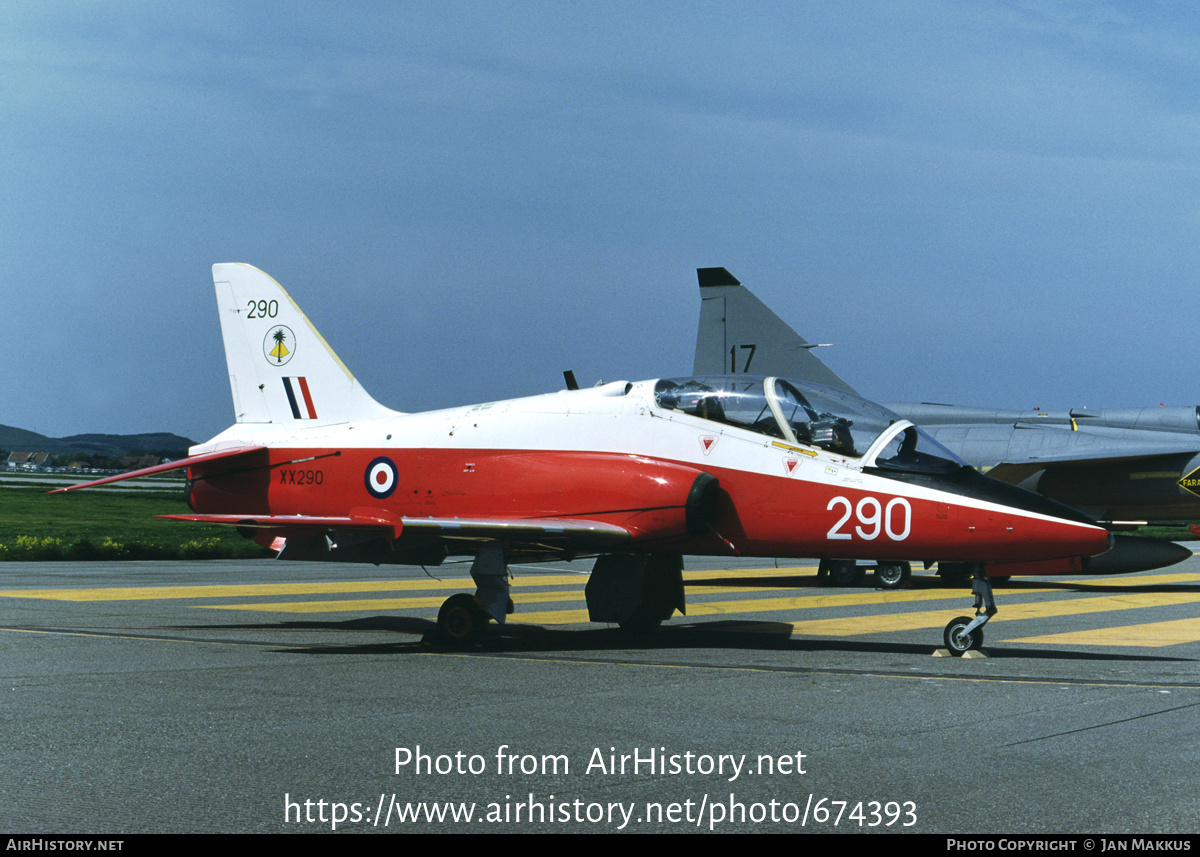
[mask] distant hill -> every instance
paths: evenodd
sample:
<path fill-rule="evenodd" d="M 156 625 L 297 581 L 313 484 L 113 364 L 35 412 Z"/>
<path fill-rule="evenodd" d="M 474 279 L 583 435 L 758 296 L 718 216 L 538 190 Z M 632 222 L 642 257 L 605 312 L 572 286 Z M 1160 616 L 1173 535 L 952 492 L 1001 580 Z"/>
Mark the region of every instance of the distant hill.
<path fill-rule="evenodd" d="M 153 433 L 126 435 L 86 434 L 74 435 L 62 438 L 63 442 L 68 443 L 78 450 L 111 457 L 117 457 L 137 452 L 186 452 L 187 448 L 196 445 L 195 441 L 174 434 L 158 432 Z"/>
<path fill-rule="evenodd" d="M 61 441 L 55 440 L 35 432 L 8 426 L 0 425 L 0 449 L 11 451 L 46 451 L 56 453 L 70 450 L 69 446 Z"/>
<path fill-rule="evenodd" d="M 188 447 L 196 445 L 195 441 L 170 433 L 152 433 L 125 435 L 116 435 L 95 433 L 74 435 L 63 438 L 51 438 L 35 432 L 0 424 L 0 449 L 10 451 L 44 451 L 59 455 L 65 453 L 85 453 L 112 458 L 117 458 L 135 453 L 152 452 L 161 455 L 170 453 L 183 454 Z"/>

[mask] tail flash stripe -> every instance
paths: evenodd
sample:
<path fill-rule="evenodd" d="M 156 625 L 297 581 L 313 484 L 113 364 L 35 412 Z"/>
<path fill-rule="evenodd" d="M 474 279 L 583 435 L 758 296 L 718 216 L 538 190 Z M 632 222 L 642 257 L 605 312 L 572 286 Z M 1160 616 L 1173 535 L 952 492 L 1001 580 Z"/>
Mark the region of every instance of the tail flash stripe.
<path fill-rule="evenodd" d="M 297 402 L 290 383 L 291 379 L 285 376 L 282 381 L 289 403 L 293 418 L 296 419 L 301 419 L 301 415 L 298 407 Z"/>
<path fill-rule="evenodd" d="M 307 382 L 306 376 L 297 378 L 308 413 L 308 418 L 312 419 L 316 419 L 317 417 Z"/>
<path fill-rule="evenodd" d="M 317 417 L 307 383 L 306 377 L 284 377 L 282 380 L 292 414 L 294 419 L 316 419 Z M 306 411 L 302 413 L 296 394 L 296 386 L 303 399 Z"/>

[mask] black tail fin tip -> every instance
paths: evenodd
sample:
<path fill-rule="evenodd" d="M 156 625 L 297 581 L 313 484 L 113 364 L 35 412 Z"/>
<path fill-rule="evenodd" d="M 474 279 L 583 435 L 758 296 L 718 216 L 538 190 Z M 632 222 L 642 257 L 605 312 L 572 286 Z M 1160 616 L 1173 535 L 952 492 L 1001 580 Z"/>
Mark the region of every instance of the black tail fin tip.
<path fill-rule="evenodd" d="M 697 274 L 700 288 L 726 286 L 736 286 L 742 284 L 735 277 L 723 267 L 713 267 L 711 268 L 697 268 Z"/>

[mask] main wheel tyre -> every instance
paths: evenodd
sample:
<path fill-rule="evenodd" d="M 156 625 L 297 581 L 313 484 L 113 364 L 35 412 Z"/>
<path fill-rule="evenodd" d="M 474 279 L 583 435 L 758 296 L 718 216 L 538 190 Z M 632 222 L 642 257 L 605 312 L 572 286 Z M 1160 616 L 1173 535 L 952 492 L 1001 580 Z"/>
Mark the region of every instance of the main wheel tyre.
<path fill-rule="evenodd" d="M 830 585 L 841 587 L 851 587 L 861 585 L 866 573 L 852 561 L 830 561 L 829 566 L 829 577 Z"/>
<path fill-rule="evenodd" d="M 437 623 L 439 632 L 443 640 L 456 647 L 466 647 L 472 645 L 481 637 L 488 618 L 479 607 L 473 596 L 465 593 L 460 593 L 452 596 L 445 601 L 439 611 Z"/>
<path fill-rule="evenodd" d="M 965 633 L 967 628 L 974 619 L 960 616 L 951 621 L 944 630 L 944 641 L 948 650 L 955 656 L 961 656 L 969 650 L 981 647 L 984 639 L 982 627 L 978 627 L 969 633 Z"/>
<path fill-rule="evenodd" d="M 882 562 L 877 565 L 875 572 L 875 578 L 877 586 L 882 589 L 898 589 L 904 586 L 909 580 L 911 576 L 911 567 L 909 563 L 899 562 Z"/>

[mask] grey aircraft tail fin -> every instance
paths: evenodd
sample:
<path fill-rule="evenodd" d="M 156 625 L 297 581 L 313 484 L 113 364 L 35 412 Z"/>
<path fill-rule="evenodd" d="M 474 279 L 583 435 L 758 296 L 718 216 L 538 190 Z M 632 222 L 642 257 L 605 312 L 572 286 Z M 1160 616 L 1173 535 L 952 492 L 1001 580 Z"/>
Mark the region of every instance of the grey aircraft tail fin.
<path fill-rule="evenodd" d="M 813 348 L 724 268 L 697 268 L 702 301 L 694 364 L 694 374 L 742 374 L 771 375 L 822 384 L 852 392 L 857 392 L 813 354 Z"/>

